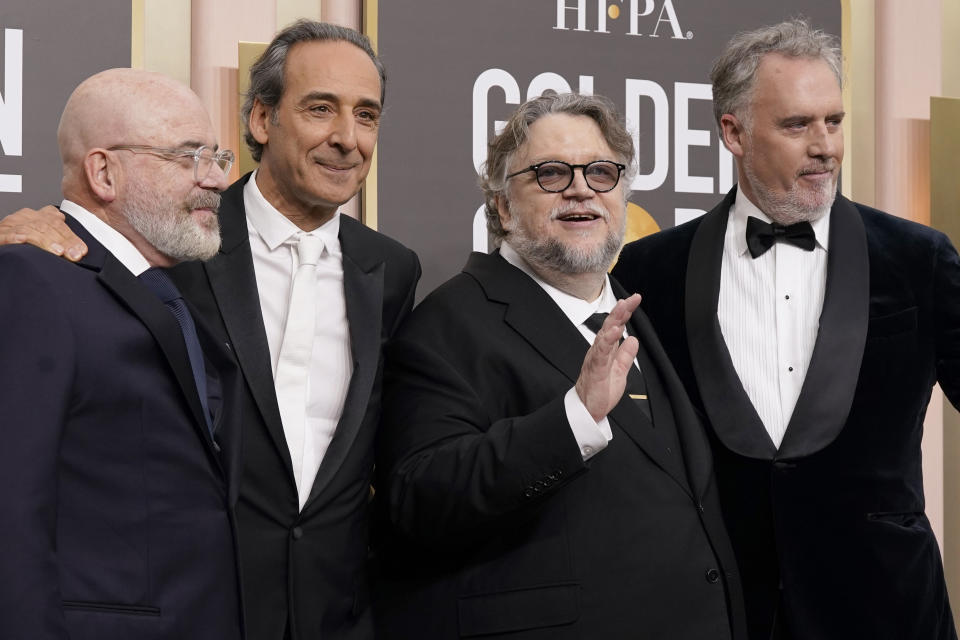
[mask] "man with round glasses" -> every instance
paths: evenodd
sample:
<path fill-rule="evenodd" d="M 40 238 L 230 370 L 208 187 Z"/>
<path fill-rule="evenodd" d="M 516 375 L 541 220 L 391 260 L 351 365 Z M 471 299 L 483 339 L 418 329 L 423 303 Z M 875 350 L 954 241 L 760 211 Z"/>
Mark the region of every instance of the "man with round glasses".
<path fill-rule="evenodd" d="M 472 253 L 462 273 L 442 285 L 416 308 L 387 349 L 384 409 L 377 459 L 378 491 L 393 533 L 382 555 L 382 598 L 376 609 L 384 638 L 510 637 L 611 638 L 634 636 L 688 640 L 742 637 L 743 615 L 736 567 L 720 515 L 706 435 L 635 296 L 629 297 L 606 273 L 623 240 L 629 182 L 635 172 L 632 139 L 605 98 L 551 92 L 522 105 L 490 145 L 482 182 L 486 197 L 488 229 L 500 246 L 492 255 Z"/>
<path fill-rule="evenodd" d="M 162 269 L 182 261 L 207 259 L 218 252 L 220 240 L 217 212 L 233 152 L 217 149 L 213 126 L 198 97 L 185 86 L 159 74 L 114 68 L 87 79 L 76 88 L 63 111 L 57 135 L 63 163 L 63 211 L 70 229 L 84 241 L 89 251 L 76 265 L 31 246 L 0 247 L 0 406 L 4 407 L 0 428 L 0 622 L 3 637 L 87 640 L 199 638 L 239 640 L 242 636 L 234 513 L 239 474 L 238 372 L 232 356 L 187 305 Z"/>

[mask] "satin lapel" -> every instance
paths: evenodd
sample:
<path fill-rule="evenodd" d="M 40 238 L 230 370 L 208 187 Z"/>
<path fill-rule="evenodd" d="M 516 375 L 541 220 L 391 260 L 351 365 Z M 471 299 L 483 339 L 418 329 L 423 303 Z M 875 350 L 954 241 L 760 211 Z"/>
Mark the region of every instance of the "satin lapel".
<path fill-rule="evenodd" d="M 211 454 L 213 454 L 212 443 L 200 402 L 182 333 L 175 317 L 152 292 L 143 285 L 118 261 L 110 254 L 106 254 L 98 280 L 118 298 L 137 316 L 154 337 L 170 366 L 189 406 L 194 419 L 194 425 Z"/>
<path fill-rule="evenodd" d="M 292 465 L 283 430 L 275 393 L 270 355 L 260 305 L 243 201 L 243 188 L 250 175 L 237 182 L 224 192 L 219 215 L 223 240 L 221 252 L 203 265 L 241 370 L 279 455 L 289 470 L 292 482 Z"/>
<path fill-rule="evenodd" d="M 359 244 L 354 225 L 360 224 L 351 219 L 342 219 L 340 236 L 343 258 L 344 292 L 353 364 L 353 370 L 342 413 L 333 438 L 319 468 L 304 510 L 308 509 L 312 501 L 330 482 L 342 465 L 355 441 L 366 416 L 372 406 L 379 407 L 379 398 L 372 402 L 371 398 L 381 359 L 381 334 L 385 264 L 378 256 L 368 255 L 365 247 Z"/>
<path fill-rule="evenodd" d="M 703 403 L 715 433 L 730 450 L 745 456 L 762 459 L 773 459 L 777 450 L 755 410 L 740 381 L 722 335 L 717 315 L 723 247 L 728 214 L 736 193 L 734 188 L 719 205 L 705 215 L 694 234 L 688 258 L 685 286 L 685 315 L 689 353 Z"/>
<path fill-rule="evenodd" d="M 855 394 L 865 345 L 869 310 L 869 258 L 865 230 L 861 216 L 851 202 L 838 195 L 831 212 L 829 245 L 825 294 L 819 329 L 810 364 L 798 401 L 785 433 L 778 458 L 794 458 L 807 456 L 829 445 L 843 429 Z"/>
<path fill-rule="evenodd" d="M 564 374 L 573 386 L 577 380 L 588 346 L 584 338 L 541 287 L 497 254 L 489 255 L 474 253 L 463 270 L 476 278 L 492 301 L 507 304 L 504 322 L 527 341 L 546 361 Z M 686 489 L 687 484 L 680 464 L 676 457 L 666 453 L 666 443 L 655 431 L 649 421 L 628 397 L 624 396 L 609 416 L 654 462 Z"/>

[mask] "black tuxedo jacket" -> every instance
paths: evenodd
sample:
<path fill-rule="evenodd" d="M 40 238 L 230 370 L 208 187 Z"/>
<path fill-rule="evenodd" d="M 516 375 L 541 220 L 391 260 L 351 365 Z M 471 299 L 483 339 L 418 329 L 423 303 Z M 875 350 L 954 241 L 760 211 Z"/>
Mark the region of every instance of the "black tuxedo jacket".
<path fill-rule="evenodd" d="M 289 453 L 279 413 L 248 236 L 242 193 L 249 174 L 224 191 L 219 214 L 223 241 L 220 253 L 208 262 L 181 265 L 171 272 L 186 297 L 195 304 L 220 338 L 234 348 L 243 376 L 243 469 L 238 515 L 247 630 L 251 640 L 282 640 L 288 624 L 292 640 L 369 638 L 372 634 L 367 571 L 368 539 L 368 505 L 373 465 L 373 439 L 380 418 L 382 346 L 412 307 L 420 268 L 415 253 L 347 216 L 341 217 L 340 236 L 343 258 L 345 297 L 354 369 L 340 422 L 314 482 L 308 501 L 300 513 Z"/>
<path fill-rule="evenodd" d="M 697 220 L 629 244 L 613 272 L 628 290 L 642 293 L 644 307 L 696 404 L 705 411 L 712 428 L 722 503 L 742 574 L 752 638 L 767 638 L 777 615 L 797 639 L 902 638 L 955 638 L 938 547 L 924 512 L 921 460 L 922 423 L 933 384 L 938 381 L 954 406 L 960 404 L 960 259 L 947 238 L 941 233 L 837 197 L 831 213 L 826 291 L 817 340 L 803 388 L 779 450 L 774 447 L 735 373 L 716 318 L 724 232 L 733 192 L 716 208 Z"/>
<path fill-rule="evenodd" d="M 383 584 L 375 611 L 383 638 L 615 638 L 638 637 L 688 639 L 743 637 L 739 580 L 719 509 L 707 437 L 645 316 L 637 312 L 631 324 L 641 343 L 639 361 L 647 382 L 654 424 L 626 396 L 608 416 L 614 436 L 608 447 L 585 463 L 566 419 L 563 396 L 574 384 L 589 344 L 538 284 L 499 256 L 474 253 L 461 273 L 424 299 L 388 348 L 384 420 L 378 447 L 379 489 L 395 533 L 382 550 Z"/>
<path fill-rule="evenodd" d="M 239 377 L 231 355 L 196 322 L 206 357 L 210 388 L 225 392 L 210 402 L 216 442 L 206 426 L 182 335 L 174 315 L 100 244 L 68 217 L 90 250 L 78 265 L 28 246 L 0 247 L 0 513 L 0 637 L 37 640 L 111 640 L 188 638 L 241 639 L 240 591 L 231 504 L 235 495 L 239 444 L 238 408 L 231 405 Z"/>

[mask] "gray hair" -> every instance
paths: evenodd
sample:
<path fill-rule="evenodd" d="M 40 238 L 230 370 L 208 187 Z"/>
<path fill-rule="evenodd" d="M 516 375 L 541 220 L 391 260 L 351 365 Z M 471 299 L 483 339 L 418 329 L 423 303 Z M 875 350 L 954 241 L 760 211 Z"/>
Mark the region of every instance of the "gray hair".
<path fill-rule="evenodd" d="M 301 19 L 279 32 L 251 68 L 250 75 L 250 83 L 241 112 L 241 117 L 244 127 L 244 138 L 254 160 L 260 162 L 264 146 L 254 138 L 249 128 L 249 119 L 256 99 L 268 107 L 275 107 L 281 100 L 285 87 L 284 83 L 285 63 L 290 50 L 296 44 L 302 42 L 333 42 L 342 41 L 355 45 L 369 56 L 379 74 L 381 90 L 381 105 L 384 101 L 386 77 L 384 66 L 377 56 L 366 36 L 350 28 L 323 22 Z M 276 123 L 275 111 L 271 120 Z"/>
<path fill-rule="evenodd" d="M 721 117 L 725 114 L 737 115 L 748 127 L 750 115 L 749 103 L 755 87 L 757 69 L 765 55 L 775 53 L 791 58 L 820 59 L 827 64 L 836 77 L 838 83 L 842 88 L 842 61 L 840 48 L 836 37 L 814 28 L 805 18 L 795 18 L 780 23 L 737 34 L 729 43 L 714 65 L 710 75 L 713 88 L 713 111 L 722 140 Z"/>
<path fill-rule="evenodd" d="M 627 166 L 621 178 L 628 186 L 624 191 L 624 199 L 629 197 L 629 186 L 636 172 L 633 140 L 612 103 L 606 97 L 573 93 L 558 94 L 549 89 L 541 96 L 528 100 L 513 113 L 501 133 L 493 138 L 488 145 L 487 159 L 481 171 L 480 184 L 485 196 L 485 209 L 488 231 L 498 241 L 507 235 L 501 224 L 496 202 L 498 197 L 505 194 L 507 169 L 515 153 L 528 139 L 530 126 L 539 119 L 547 115 L 558 114 L 589 117 L 597 124 L 607 144 L 616 155 L 616 159 Z"/>

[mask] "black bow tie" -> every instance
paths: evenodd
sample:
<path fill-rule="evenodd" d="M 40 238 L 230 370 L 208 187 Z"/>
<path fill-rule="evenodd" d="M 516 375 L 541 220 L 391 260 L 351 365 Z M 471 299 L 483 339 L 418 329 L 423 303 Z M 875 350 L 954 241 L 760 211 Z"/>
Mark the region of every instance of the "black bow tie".
<path fill-rule="evenodd" d="M 786 226 L 776 223 L 767 223 L 750 215 L 747 222 L 746 235 L 747 246 L 752 257 L 757 258 L 771 248 L 775 242 L 780 241 L 789 243 L 806 251 L 812 251 L 816 243 L 815 235 L 811 224 L 807 221 L 800 222 Z"/>

